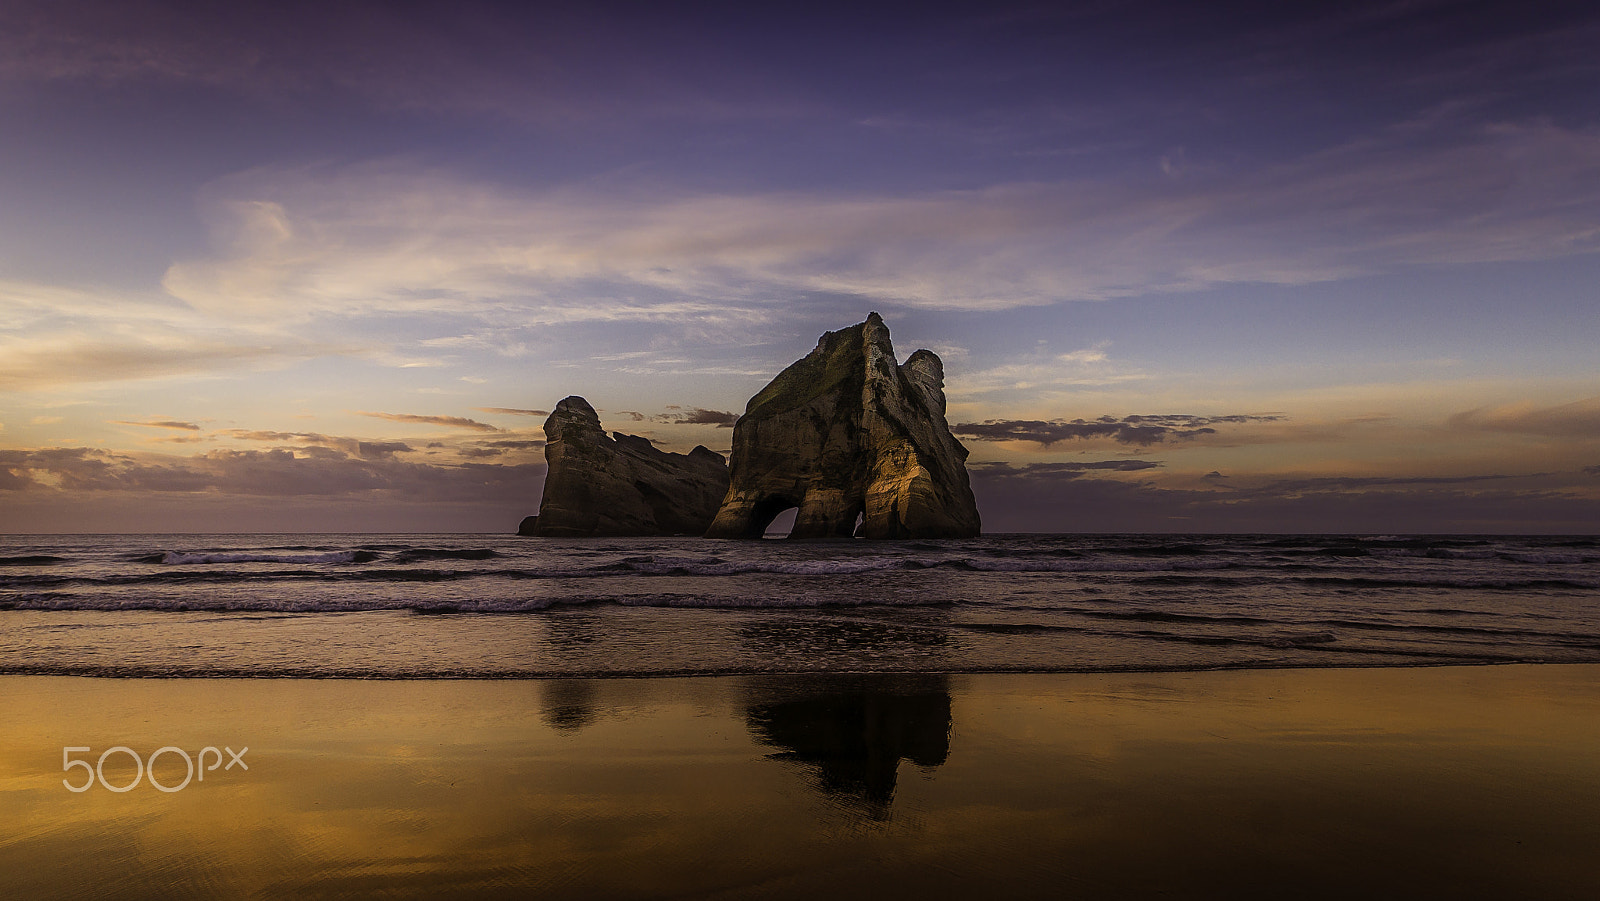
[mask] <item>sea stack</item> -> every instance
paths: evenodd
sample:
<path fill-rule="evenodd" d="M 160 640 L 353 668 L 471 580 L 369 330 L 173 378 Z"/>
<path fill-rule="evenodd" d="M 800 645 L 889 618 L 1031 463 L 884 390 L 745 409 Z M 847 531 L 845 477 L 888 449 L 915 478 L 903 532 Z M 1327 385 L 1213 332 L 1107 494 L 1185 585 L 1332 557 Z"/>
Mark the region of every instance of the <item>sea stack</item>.
<path fill-rule="evenodd" d="M 706 535 L 713 538 L 759 538 L 779 512 L 798 507 L 792 538 L 860 537 L 880 539 L 976 537 L 981 525 L 965 466 L 966 450 L 952 435 L 946 421 L 942 361 L 930 350 L 917 350 L 903 365 L 897 365 L 887 326 L 875 311 L 863 323 L 823 335 L 815 350 L 783 371 L 749 402 L 734 431 L 729 490 Z"/>
<path fill-rule="evenodd" d="M 547 474 L 537 519 L 524 523 L 534 535 L 552 537 L 702 535 L 715 515 L 729 485 L 729 472 L 722 456 L 699 445 L 686 455 L 660 451 L 647 438 L 614 432 L 608 438 L 593 407 L 581 396 L 569 396 L 558 403 L 545 423 Z"/>

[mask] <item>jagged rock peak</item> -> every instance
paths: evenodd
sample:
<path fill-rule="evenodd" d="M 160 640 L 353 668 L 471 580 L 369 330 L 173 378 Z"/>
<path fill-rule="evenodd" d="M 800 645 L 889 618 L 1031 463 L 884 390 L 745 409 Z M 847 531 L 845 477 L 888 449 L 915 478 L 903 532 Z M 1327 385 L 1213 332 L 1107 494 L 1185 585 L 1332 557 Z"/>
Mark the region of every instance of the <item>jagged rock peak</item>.
<path fill-rule="evenodd" d="M 723 538 L 757 538 L 781 511 L 799 508 L 791 537 L 937 538 L 978 536 L 981 526 L 965 467 L 966 449 L 953 437 L 946 422 L 942 363 L 933 351 L 919 350 L 897 366 L 888 327 L 875 311 L 859 324 L 823 335 L 812 352 L 783 371 L 751 399 L 734 432 L 730 489 L 706 535 Z"/>
<path fill-rule="evenodd" d="M 538 517 L 526 525 L 539 537 L 699 535 L 709 526 L 728 487 L 728 470 L 722 456 L 699 445 L 687 455 L 660 451 L 647 438 L 615 432 L 607 436 L 593 407 L 581 396 L 569 396 L 558 403 L 545 423 L 547 474 Z"/>

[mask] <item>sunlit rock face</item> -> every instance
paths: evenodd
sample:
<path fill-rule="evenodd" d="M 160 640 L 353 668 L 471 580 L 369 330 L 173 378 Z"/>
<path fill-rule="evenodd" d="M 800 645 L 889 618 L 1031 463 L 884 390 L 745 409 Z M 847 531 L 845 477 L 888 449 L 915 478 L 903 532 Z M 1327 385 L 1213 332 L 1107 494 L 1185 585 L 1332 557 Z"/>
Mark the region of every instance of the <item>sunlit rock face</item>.
<path fill-rule="evenodd" d="M 965 468 L 966 450 L 951 434 L 946 421 L 942 363 L 932 351 L 917 350 L 903 366 L 897 365 L 888 328 L 876 312 L 860 324 L 823 335 L 816 349 L 781 373 L 750 401 L 734 432 L 730 488 L 706 535 L 715 538 L 757 538 L 784 509 L 799 508 L 790 537 L 957 538 L 978 536 L 981 524 Z"/>
<path fill-rule="evenodd" d="M 533 534 L 548 537 L 703 535 L 716 513 L 729 485 L 728 469 L 722 456 L 699 445 L 687 455 L 663 452 L 645 438 L 615 432 L 607 436 L 593 407 L 582 397 L 570 396 L 558 403 L 544 425 L 548 470 L 537 520 L 530 524 Z"/>

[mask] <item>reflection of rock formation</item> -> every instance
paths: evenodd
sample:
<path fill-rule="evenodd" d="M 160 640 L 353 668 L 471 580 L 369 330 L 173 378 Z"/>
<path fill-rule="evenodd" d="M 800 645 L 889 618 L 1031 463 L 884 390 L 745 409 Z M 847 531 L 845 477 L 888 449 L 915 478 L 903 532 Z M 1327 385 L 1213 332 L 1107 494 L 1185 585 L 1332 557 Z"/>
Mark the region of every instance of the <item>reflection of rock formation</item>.
<path fill-rule="evenodd" d="M 591 724 L 597 718 L 595 696 L 597 687 L 593 679 L 554 679 L 543 682 L 540 701 L 541 717 L 546 724 L 561 730 L 576 730 Z"/>
<path fill-rule="evenodd" d="M 728 472 L 722 456 L 700 446 L 686 455 L 658 451 L 647 438 L 617 433 L 607 436 L 594 409 L 582 397 L 572 396 L 559 402 L 545 424 L 547 475 L 538 517 L 524 524 L 534 535 L 563 537 L 608 536 L 702 535 L 715 514 L 728 486 Z"/>
<path fill-rule="evenodd" d="M 789 508 L 799 508 L 791 538 L 849 537 L 857 533 L 866 538 L 971 537 L 979 534 L 980 522 L 964 462 L 968 453 L 947 428 L 942 361 L 929 350 L 917 350 L 903 366 L 896 363 L 888 329 L 876 312 L 861 324 L 823 335 L 815 350 L 783 371 L 751 400 L 735 428 L 731 461 L 731 487 L 706 535 L 715 538 L 760 538 L 775 516 Z"/>
<path fill-rule="evenodd" d="M 813 770 L 816 785 L 834 800 L 862 808 L 875 819 L 887 818 L 895 790 L 899 762 L 903 759 L 927 768 L 943 764 L 948 754 L 951 723 L 951 699 L 946 675 L 869 675 L 800 677 L 753 681 L 746 709 L 747 725 L 756 741 L 781 749 L 770 757 L 802 764 Z"/>

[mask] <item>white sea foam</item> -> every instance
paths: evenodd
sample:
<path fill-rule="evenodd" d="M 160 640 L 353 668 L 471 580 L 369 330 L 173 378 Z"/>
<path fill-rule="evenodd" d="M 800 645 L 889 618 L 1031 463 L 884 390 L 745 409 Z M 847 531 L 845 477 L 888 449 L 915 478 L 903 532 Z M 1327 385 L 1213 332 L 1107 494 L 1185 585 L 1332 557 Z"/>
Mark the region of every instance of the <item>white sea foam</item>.
<path fill-rule="evenodd" d="M 1386 538 L 1359 544 L 1352 538 L 1149 538 L 1137 536 L 1008 536 L 960 542 L 710 542 L 682 539 L 571 542 L 468 536 L 217 536 L 0 540 L 0 617 L 0 672 L 56 671 L 135 675 L 373 675 L 641 673 L 764 671 L 799 666 L 834 670 L 1181 666 L 1201 667 L 1600 661 L 1600 588 L 1593 570 L 1600 539 L 1507 536 Z M 459 664 L 442 663 L 449 641 L 459 649 Z M 110 621 L 146 631 L 102 629 Z"/>
<path fill-rule="evenodd" d="M 161 563 L 171 565 L 192 565 L 246 563 L 299 563 L 303 564 L 326 563 L 346 563 L 355 562 L 364 554 L 370 560 L 371 553 L 353 550 L 307 554 L 294 554 L 247 552 L 188 553 L 168 552 L 162 555 Z"/>
<path fill-rule="evenodd" d="M 1517 562 L 1537 564 L 1580 564 L 1585 562 L 1586 558 L 1578 555 L 1553 553 L 1506 553 L 1502 555 L 1505 559 Z"/>
<path fill-rule="evenodd" d="M 971 569 L 987 572 L 1039 573 L 1154 572 L 1195 571 L 1226 569 L 1237 565 L 1229 561 L 1183 560 L 1064 559 L 970 558 L 959 561 Z"/>

